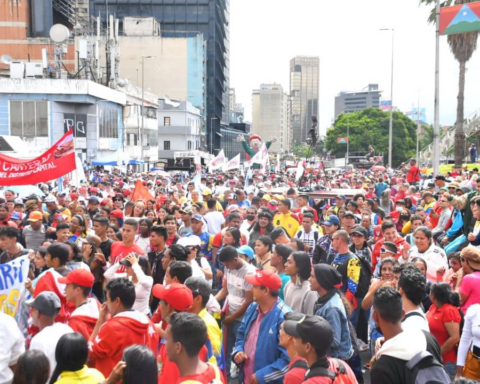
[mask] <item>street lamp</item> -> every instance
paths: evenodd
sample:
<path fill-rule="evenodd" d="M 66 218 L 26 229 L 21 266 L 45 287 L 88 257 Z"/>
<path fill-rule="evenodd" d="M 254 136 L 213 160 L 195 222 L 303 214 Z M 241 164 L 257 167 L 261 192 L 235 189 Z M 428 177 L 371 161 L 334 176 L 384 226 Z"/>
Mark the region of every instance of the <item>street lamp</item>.
<path fill-rule="evenodd" d="M 214 133 L 213 120 L 218 120 L 218 118 L 216 117 L 212 117 L 211 120 L 211 126 L 210 143 L 210 152 L 213 156 L 214 155 L 213 148 L 213 137 Z"/>
<path fill-rule="evenodd" d="M 142 116 L 142 121 L 141 128 L 138 133 L 139 134 L 139 138 L 141 149 L 141 159 L 139 160 L 143 161 L 144 154 L 143 151 L 143 142 L 142 137 L 144 129 L 144 59 L 149 59 L 156 58 L 156 56 L 142 56 L 142 63 L 141 61 L 142 67 L 142 106 L 141 110 Z"/>
<path fill-rule="evenodd" d="M 392 48 L 391 71 L 391 107 L 390 111 L 389 132 L 389 149 L 388 162 L 391 168 L 392 164 L 393 136 L 393 90 L 394 68 L 394 29 L 380 29 L 380 31 L 391 31 L 392 33 Z"/>

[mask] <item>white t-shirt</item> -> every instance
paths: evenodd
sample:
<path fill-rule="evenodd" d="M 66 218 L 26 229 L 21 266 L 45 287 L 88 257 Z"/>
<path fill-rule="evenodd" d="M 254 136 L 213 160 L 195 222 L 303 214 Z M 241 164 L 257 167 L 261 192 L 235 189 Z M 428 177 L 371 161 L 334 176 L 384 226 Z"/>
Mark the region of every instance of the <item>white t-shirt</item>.
<path fill-rule="evenodd" d="M 68 326 L 62 323 L 54 323 L 54 324 L 45 328 L 33 337 L 30 346 L 30 350 L 39 350 L 43 352 L 49 360 L 50 364 L 50 375 L 47 381 L 50 381 L 51 376 L 56 366 L 55 350 L 58 342 L 61 337 L 66 334 L 75 332 Z"/>
<path fill-rule="evenodd" d="M 207 223 L 208 228 L 207 232 L 212 234 L 215 235 L 219 232 L 221 231 L 221 226 L 225 223 L 225 219 L 222 213 L 218 211 L 212 211 L 214 212 L 209 212 L 204 215 L 204 218 Z"/>
<path fill-rule="evenodd" d="M 0 311 L 0 384 L 11 383 L 14 375 L 12 371 L 9 367 L 16 364 L 20 355 L 25 352 L 25 340 L 14 318 Z"/>
<path fill-rule="evenodd" d="M 401 323 L 403 331 L 409 330 L 420 329 L 425 331 L 430 332 L 428 322 L 423 311 L 420 309 L 410 311 L 405 314 L 405 320 Z"/>

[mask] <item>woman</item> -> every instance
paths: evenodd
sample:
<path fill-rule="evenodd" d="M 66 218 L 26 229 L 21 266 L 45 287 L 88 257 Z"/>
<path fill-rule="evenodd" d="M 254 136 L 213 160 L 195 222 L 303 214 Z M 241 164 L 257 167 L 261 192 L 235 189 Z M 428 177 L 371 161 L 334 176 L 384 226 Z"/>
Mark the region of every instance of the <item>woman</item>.
<path fill-rule="evenodd" d="M 448 263 L 450 268 L 446 271 L 442 269 L 437 270 L 437 282 L 444 282 L 449 284 L 454 291 L 457 287 L 457 281 L 458 277 L 457 273 L 461 268 L 461 252 L 454 252 L 450 254 L 449 253 L 448 257 Z"/>
<path fill-rule="evenodd" d="M 117 237 L 117 233 L 119 233 L 119 229 L 116 225 L 110 224 L 106 232 L 107 237 L 112 240 L 115 241 L 122 241 L 120 240 L 122 239 Z"/>
<path fill-rule="evenodd" d="M 456 377 L 463 377 L 475 380 L 480 380 L 480 310 L 480 304 L 474 304 L 470 306 L 465 314 L 465 320 L 460 342 L 458 347 L 458 351 Z"/>
<path fill-rule="evenodd" d="M 261 236 L 267 236 L 271 233 L 274 228 L 272 221 L 273 219 L 271 213 L 262 211 L 258 213 L 256 222 L 253 227 L 253 228 L 250 232 L 250 239 L 248 245 L 253 249 L 255 246 L 256 240 Z"/>
<path fill-rule="evenodd" d="M 169 215 L 168 211 L 166 207 L 161 207 L 158 209 L 157 218 L 157 224 L 155 225 L 164 225 L 164 221 L 165 217 Z"/>
<path fill-rule="evenodd" d="M 123 227 L 124 218 L 124 214 L 123 211 L 119 210 L 114 210 L 109 214 L 110 222 L 111 224 L 116 226 L 119 228 Z"/>
<path fill-rule="evenodd" d="M 154 224 L 152 225 L 157 225 L 157 216 L 154 210 L 147 210 L 145 214 L 146 218 L 148 218 Z"/>
<path fill-rule="evenodd" d="M 413 234 L 415 241 L 415 246 L 410 249 L 409 255 L 405 251 L 399 263 L 404 263 L 408 260 L 412 261 L 413 258 L 419 257 L 425 260 L 427 267 L 426 276 L 429 282 L 436 282 L 437 278 L 437 269 L 442 268 L 447 269 L 447 258 L 443 249 L 435 245 L 432 240 L 432 232 L 427 226 L 420 226 L 415 230 Z"/>
<path fill-rule="evenodd" d="M 118 193 L 113 197 L 114 210 L 115 209 L 117 209 L 123 211 L 124 199 L 123 195 Z"/>
<path fill-rule="evenodd" d="M 405 225 L 409 222 L 411 218 L 411 214 L 409 209 L 407 207 L 403 207 L 397 220 L 395 223 L 396 228 L 398 233 L 404 236 L 402 230 Z"/>
<path fill-rule="evenodd" d="M 405 239 L 405 240 L 409 245 L 413 247 L 415 244 L 415 239 L 413 235 L 413 232 L 419 227 L 424 225 L 422 217 L 418 215 L 414 214 L 410 216 L 410 220 L 402 229 L 402 234 L 406 234 Z"/>
<path fill-rule="evenodd" d="M 423 311 L 426 313 L 431 306 L 432 304 L 430 297 L 430 293 L 431 289 L 433 283 L 427 279 L 426 284 L 425 291 L 425 295 L 423 299 L 422 298 L 422 303 Z M 423 275 L 426 277 L 427 269 L 427 264 L 425 260 L 419 257 L 412 259 L 411 263 L 417 267 L 418 268 L 419 268 Z"/>
<path fill-rule="evenodd" d="M 390 198 L 391 194 L 391 190 L 387 188 L 387 189 L 384 190 L 379 198 L 379 207 L 385 211 L 385 214 L 389 214 L 393 209 L 393 202 Z"/>
<path fill-rule="evenodd" d="M 147 259 L 143 257 L 139 257 L 134 253 L 130 253 L 126 258 L 121 261 L 114 264 L 106 270 L 104 275 L 106 280 L 108 281 L 114 278 L 126 278 L 132 281 L 135 287 L 136 298 L 133 307 L 133 309 L 145 314 L 148 315 L 150 314 L 149 302 L 151 289 L 153 285 L 153 279 L 151 276 L 151 270 Z M 120 273 L 116 273 L 121 264 L 126 267 L 126 272 Z"/>
<path fill-rule="evenodd" d="M 368 234 L 364 227 L 358 225 L 352 229 L 350 236 L 352 243 L 349 248 L 351 252 L 364 259 L 371 263 L 371 249 L 367 242 L 368 238 Z"/>
<path fill-rule="evenodd" d="M 127 384 L 157 384 L 158 380 L 158 372 L 157 359 L 151 350 L 146 345 L 132 345 L 124 350 L 122 361 L 118 362 L 107 380 L 104 384 L 114 384 L 118 383 Z"/>
<path fill-rule="evenodd" d="M 146 210 L 154 210 L 155 208 L 155 200 L 148 200 L 147 203 Z"/>
<path fill-rule="evenodd" d="M 416 209 L 416 205 L 414 205 L 411 198 L 410 197 L 406 197 L 404 198 L 405 204 L 405 208 L 407 208 L 412 215 L 415 214 Z"/>
<path fill-rule="evenodd" d="M 262 270 L 267 269 L 274 269 L 270 263 L 271 254 L 273 243 L 269 236 L 261 236 L 256 240 L 254 249 L 255 251 L 255 259 L 257 267 Z"/>
<path fill-rule="evenodd" d="M 152 226 L 152 222 L 150 219 L 146 218 L 145 219 L 141 219 L 139 222 L 139 233 L 135 237 L 134 243 L 138 245 L 144 250 L 145 254 L 151 252 L 150 238 L 150 234 Z"/>
<path fill-rule="evenodd" d="M 67 263 L 67 268 L 71 270 L 78 269 L 83 269 L 90 270 L 88 265 L 84 262 L 83 256 L 81 250 L 74 241 L 69 240 L 63 243 L 69 247 L 69 260 Z M 80 244 L 83 244 L 83 240 L 82 243 Z"/>
<path fill-rule="evenodd" d="M 70 333 L 64 335 L 59 339 L 55 349 L 55 357 L 57 364 L 50 380 L 50 384 L 68 384 L 72 383 L 93 384 L 101 383 L 105 379 L 102 373 L 95 369 L 87 367 L 88 351 L 88 344 L 84 337 L 78 333 Z"/>
<path fill-rule="evenodd" d="M 102 303 L 106 301 L 105 294 L 103 289 L 104 277 L 104 271 L 103 267 L 107 266 L 107 261 L 100 248 L 95 244 L 94 240 L 89 236 L 84 243 L 82 248 L 83 258 L 91 271 L 95 278 L 94 283 L 92 289 L 92 293 L 96 296 L 98 300 Z"/>
<path fill-rule="evenodd" d="M 275 268 L 282 281 L 282 286 L 279 292 L 279 297 L 284 301 L 284 289 L 286 285 L 290 280 L 290 278 L 285 272 L 285 265 L 289 256 L 293 253 L 293 249 L 285 244 L 277 244 L 274 249 L 271 257 L 270 262 L 271 266 Z"/>
<path fill-rule="evenodd" d="M 21 355 L 18 359 L 16 366 L 14 378 L 12 384 L 47 384 L 50 373 L 50 364 L 48 359 L 42 351 L 36 350 L 28 350 Z"/>
<path fill-rule="evenodd" d="M 130 200 L 125 203 L 124 213 L 124 217 L 134 217 L 133 214 L 134 206 L 135 208 L 135 204 L 134 202 Z"/>
<path fill-rule="evenodd" d="M 452 379 L 455 375 L 457 358 L 455 348 L 460 339 L 460 329 L 461 315 L 459 310 L 460 302 L 460 298 L 458 294 L 452 291 L 450 286 L 446 283 L 436 283 L 431 286 L 430 298 L 433 303 L 426 315 L 428 322 L 430 331 L 437 339 L 441 347 L 441 352 L 446 371 Z"/>
<path fill-rule="evenodd" d="M 134 205 L 132 217 L 136 218 L 140 218 L 144 217 L 145 213 L 145 206 L 143 202 L 138 202 Z"/>
<path fill-rule="evenodd" d="M 461 252 L 461 263 L 464 276 L 460 284 L 460 289 L 459 291 L 462 305 L 461 308 L 464 314 L 467 311 L 470 305 L 480 303 L 480 250 L 475 247 L 470 246 L 465 248 Z"/>
<path fill-rule="evenodd" d="M 289 255 L 285 264 L 285 274 L 290 277 L 290 281 L 285 286 L 284 292 L 285 302 L 294 312 L 310 315 L 314 315 L 314 305 L 318 297 L 317 293 L 311 290 L 309 280 L 311 273 L 311 261 L 309 255 L 305 252 L 294 252 Z"/>
<path fill-rule="evenodd" d="M 74 215 L 71 220 L 70 225 L 70 229 L 71 235 L 69 239 L 67 239 L 74 242 L 78 245 L 80 245 L 80 239 L 83 239 L 87 237 L 87 227 L 85 221 L 84 216 L 80 215 Z"/>
<path fill-rule="evenodd" d="M 48 266 L 46 265 L 45 256 L 47 252 L 47 248 L 45 247 L 39 247 L 35 255 L 34 261 L 35 271 L 34 269 L 34 274 L 35 278 L 39 276 L 40 274 L 48 269 Z"/>

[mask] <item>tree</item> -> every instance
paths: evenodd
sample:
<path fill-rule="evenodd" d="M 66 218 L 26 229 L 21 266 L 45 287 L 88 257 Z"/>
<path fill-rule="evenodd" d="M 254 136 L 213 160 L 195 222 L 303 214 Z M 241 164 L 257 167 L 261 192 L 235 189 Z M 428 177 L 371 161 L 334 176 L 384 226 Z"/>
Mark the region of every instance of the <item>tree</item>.
<path fill-rule="evenodd" d="M 433 142 L 434 134 L 434 130 L 432 125 L 424 125 L 421 127 L 421 131 L 419 139 L 419 150 L 422 150 Z"/>
<path fill-rule="evenodd" d="M 293 146 L 292 147 L 292 153 L 296 156 L 300 158 L 305 158 L 308 156 L 309 150 L 310 147 L 305 143 L 298 142 L 294 142 Z"/>
<path fill-rule="evenodd" d="M 337 117 L 333 127 L 327 131 L 326 143 L 326 147 L 329 153 L 338 157 L 344 157 L 346 152 L 347 146 L 346 144 L 337 143 L 337 138 L 347 137 L 347 127 L 349 127 L 349 152 L 366 152 L 370 143 L 374 148 L 377 155 L 384 154 L 384 158 L 388 158 L 389 118 L 389 112 L 385 112 L 379 109 L 368 108 L 361 111 L 348 114 L 342 114 Z M 405 115 L 399 112 L 393 112 L 393 150 L 392 159 L 394 168 L 415 155 L 416 141 L 416 132 L 417 126 L 415 122 Z"/>
<path fill-rule="evenodd" d="M 460 169 L 464 157 L 465 139 L 465 135 L 463 127 L 464 121 L 464 98 L 465 82 L 466 64 L 470 59 L 476 49 L 477 44 L 478 32 L 472 32 L 450 35 L 448 37 L 448 41 L 451 51 L 456 59 L 459 63 L 459 89 L 457 99 L 457 114 L 455 126 L 455 134 L 454 151 L 455 167 Z M 470 0 L 448 0 L 441 3 L 440 6 L 449 6 L 453 4 L 458 5 L 473 2 Z M 435 7 L 429 18 L 429 22 L 436 23 L 435 12 Z M 421 3 L 428 5 L 435 4 L 435 0 L 421 0 Z"/>

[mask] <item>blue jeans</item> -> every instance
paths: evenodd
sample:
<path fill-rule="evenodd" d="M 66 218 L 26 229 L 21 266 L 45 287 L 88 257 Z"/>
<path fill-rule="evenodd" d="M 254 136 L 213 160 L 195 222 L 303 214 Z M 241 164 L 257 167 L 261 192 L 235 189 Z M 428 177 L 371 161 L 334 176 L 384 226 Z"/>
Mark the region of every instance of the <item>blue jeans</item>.
<path fill-rule="evenodd" d="M 349 319 L 355 329 L 357 329 L 358 321 L 360 315 L 361 309 L 362 311 L 361 305 L 363 301 L 363 298 L 357 298 L 357 305 L 356 309 L 352 312 L 350 317 Z M 370 317 L 370 309 L 366 310 L 368 311 L 364 311 L 364 315 L 367 322 L 368 324 Z"/>
<path fill-rule="evenodd" d="M 445 365 L 445 369 L 450 378 L 453 380 L 454 377 L 456 373 L 456 364 L 452 362 L 446 362 Z"/>
<path fill-rule="evenodd" d="M 231 362 L 232 362 L 231 354 L 235 345 L 237 332 L 241 324 L 241 321 L 234 320 L 231 324 L 223 325 L 222 330 L 223 336 L 227 331 L 226 349 L 224 354 L 225 356 L 226 364 L 227 378 L 229 382 L 231 378 L 230 375 Z M 225 341 L 224 344 L 225 346 Z"/>

